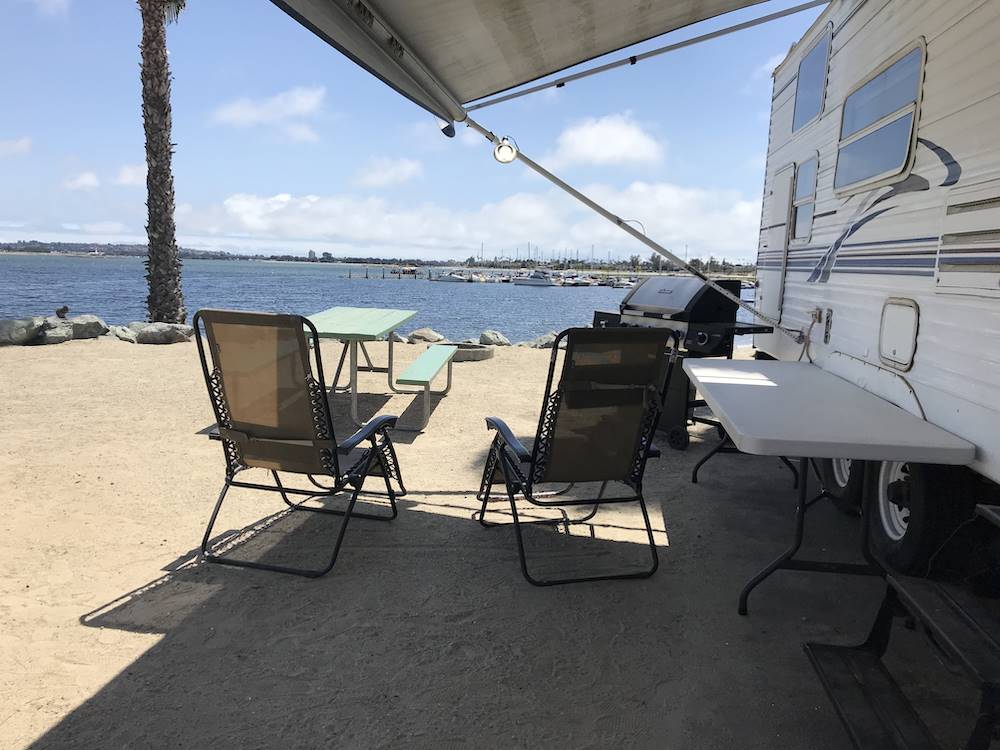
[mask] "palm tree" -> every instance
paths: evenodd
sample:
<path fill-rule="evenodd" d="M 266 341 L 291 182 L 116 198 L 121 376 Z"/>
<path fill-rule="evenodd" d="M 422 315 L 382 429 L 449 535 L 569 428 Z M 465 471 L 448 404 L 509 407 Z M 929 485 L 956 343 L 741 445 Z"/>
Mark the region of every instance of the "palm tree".
<path fill-rule="evenodd" d="M 184 323 L 186 316 L 181 283 L 181 264 L 176 243 L 174 214 L 175 202 L 172 168 L 173 145 L 171 141 L 172 118 L 170 97 L 171 83 L 166 42 L 166 24 L 175 20 L 185 5 L 185 0 L 137 0 L 142 21 L 141 56 L 142 107 L 144 124 L 147 168 L 148 250 L 146 264 L 148 288 L 147 306 L 150 321 Z"/>

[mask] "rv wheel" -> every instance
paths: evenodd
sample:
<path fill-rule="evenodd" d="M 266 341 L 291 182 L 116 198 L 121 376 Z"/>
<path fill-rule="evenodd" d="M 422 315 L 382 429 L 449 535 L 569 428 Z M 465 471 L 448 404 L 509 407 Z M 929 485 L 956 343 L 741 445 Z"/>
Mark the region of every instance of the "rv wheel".
<path fill-rule="evenodd" d="M 872 470 L 871 505 L 868 522 L 873 553 L 901 573 L 925 574 L 927 562 L 932 554 L 939 539 L 949 531 L 947 505 L 949 493 L 936 491 L 944 488 L 934 478 L 933 472 L 921 464 L 898 462 L 883 462 Z"/>
<path fill-rule="evenodd" d="M 850 515 L 858 515 L 860 511 L 864 477 L 864 466 L 862 462 L 854 462 L 849 459 L 824 459 L 819 462 L 819 470 L 824 489 L 830 494 L 834 504 L 840 511 Z"/>

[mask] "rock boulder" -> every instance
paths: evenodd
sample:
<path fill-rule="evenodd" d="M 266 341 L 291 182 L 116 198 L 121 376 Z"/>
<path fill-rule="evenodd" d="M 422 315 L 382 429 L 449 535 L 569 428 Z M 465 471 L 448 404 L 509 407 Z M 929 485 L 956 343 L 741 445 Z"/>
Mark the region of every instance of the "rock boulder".
<path fill-rule="evenodd" d="M 480 344 L 495 346 L 510 346 L 511 342 L 505 335 L 500 332 L 495 330 L 487 329 L 482 332 L 479 339 Z"/>
<path fill-rule="evenodd" d="M 145 324 L 136 331 L 134 322 L 128 327 L 135 332 L 136 342 L 142 344 L 166 344 L 182 342 L 190 340 L 193 330 L 189 325 L 157 322 Z"/>
<path fill-rule="evenodd" d="M 406 344 L 410 343 L 409 338 L 398 333 L 394 331 L 390 333 L 390 340 L 395 343 L 399 343 Z"/>
<path fill-rule="evenodd" d="M 110 327 L 110 333 L 123 341 L 130 343 L 137 343 L 136 332 L 125 326 L 119 326 L 115 325 Z"/>
<path fill-rule="evenodd" d="M 84 314 L 64 321 L 71 326 L 73 339 L 85 339 L 96 338 L 108 332 L 109 328 L 102 319 L 94 315 Z"/>
<path fill-rule="evenodd" d="M 29 343 L 41 333 L 45 323 L 45 319 L 41 317 L 32 317 L 21 319 L 8 319 L 0 320 L 0 346 L 9 345 L 21 345 Z"/>
<path fill-rule="evenodd" d="M 422 342 L 431 343 L 439 343 L 445 340 L 445 337 L 432 329 L 426 327 L 415 330 L 409 336 L 410 343 L 418 343 Z"/>
<path fill-rule="evenodd" d="M 538 349 L 552 349 L 557 336 L 556 332 L 552 331 L 542 335 L 534 339 L 530 342 L 530 347 Z"/>
<path fill-rule="evenodd" d="M 38 341 L 43 344 L 57 344 L 72 340 L 74 338 L 72 325 L 65 321 L 60 324 L 50 327 L 45 327 Z"/>

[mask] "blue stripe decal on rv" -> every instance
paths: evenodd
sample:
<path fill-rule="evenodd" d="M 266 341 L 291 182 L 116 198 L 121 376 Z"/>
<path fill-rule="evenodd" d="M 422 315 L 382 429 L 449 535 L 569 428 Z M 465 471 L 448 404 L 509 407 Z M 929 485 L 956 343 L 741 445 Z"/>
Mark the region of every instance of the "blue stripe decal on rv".
<path fill-rule="evenodd" d="M 986 256 L 958 257 L 947 256 L 941 259 L 942 265 L 969 265 L 992 264 L 996 264 L 1000 263 L 1000 256 Z"/>

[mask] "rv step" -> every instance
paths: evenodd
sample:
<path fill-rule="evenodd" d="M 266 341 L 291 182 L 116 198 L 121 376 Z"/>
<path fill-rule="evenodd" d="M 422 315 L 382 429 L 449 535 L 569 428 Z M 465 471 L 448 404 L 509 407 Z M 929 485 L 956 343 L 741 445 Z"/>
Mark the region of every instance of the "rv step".
<path fill-rule="evenodd" d="M 805 643 L 804 647 L 856 750 L 941 750 L 939 746 L 874 651 L 864 647 L 850 647 L 811 643 Z"/>
<path fill-rule="evenodd" d="M 964 669 L 978 688 L 1000 686 L 1000 605 L 994 600 L 978 597 L 964 587 L 924 579 L 889 575 L 886 581 L 897 593 L 902 604 L 928 630 L 937 646 L 951 659 Z"/>

